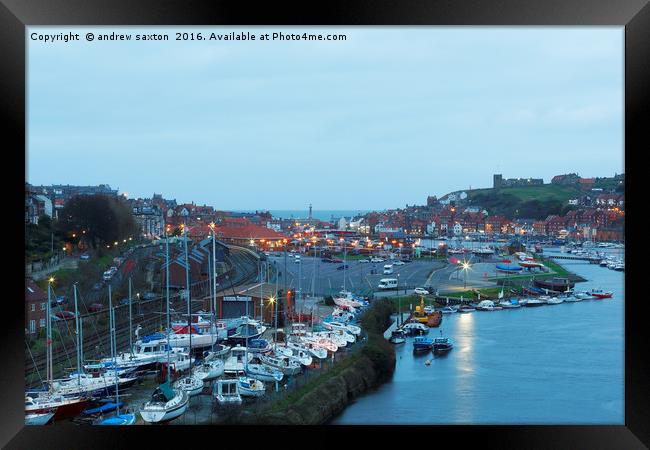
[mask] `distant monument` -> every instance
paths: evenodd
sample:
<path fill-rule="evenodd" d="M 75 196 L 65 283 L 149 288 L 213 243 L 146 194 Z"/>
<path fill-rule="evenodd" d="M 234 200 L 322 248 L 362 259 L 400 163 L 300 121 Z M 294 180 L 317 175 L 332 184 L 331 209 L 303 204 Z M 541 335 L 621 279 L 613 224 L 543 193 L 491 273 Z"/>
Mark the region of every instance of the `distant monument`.
<path fill-rule="evenodd" d="M 309 212 L 308 219 L 312 220 L 312 205 L 310 202 L 309 208 Z"/>

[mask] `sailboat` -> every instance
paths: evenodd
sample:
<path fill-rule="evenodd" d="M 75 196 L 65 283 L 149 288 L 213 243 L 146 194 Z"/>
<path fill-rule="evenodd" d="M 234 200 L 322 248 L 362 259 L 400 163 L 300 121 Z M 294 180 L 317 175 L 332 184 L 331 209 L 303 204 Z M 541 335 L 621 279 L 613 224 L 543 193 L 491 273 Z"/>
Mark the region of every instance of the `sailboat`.
<path fill-rule="evenodd" d="M 111 395 L 112 391 L 118 386 L 125 388 L 135 384 L 137 377 L 126 375 L 122 377 L 117 369 L 113 368 L 108 368 L 102 372 L 99 376 L 92 376 L 82 371 L 81 366 L 81 345 L 79 329 L 79 316 L 77 302 L 76 282 L 73 287 L 74 288 L 77 353 L 77 370 L 66 378 L 52 381 L 51 385 L 53 390 L 57 393 L 65 396 L 74 395 L 84 395 L 99 398 Z M 109 298 L 111 294 L 111 288 L 109 284 Z"/>
<path fill-rule="evenodd" d="M 189 280 L 189 262 L 186 232 L 187 227 L 183 226 L 184 245 L 186 266 L 185 264 L 187 301 L 188 326 L 189 330 L 189 342 L 190 356 L 191 358 L 192 341 L 191 304 L 191 292 Z M 174 383 L 174 386 L 187 392 L 191 396 L 199 395 L 203 389 L 203 380 L 193 376 L 192 368 L 190 365 L 190 372 L 188 376 L 183 377 Z"/>
<path fill-rule="evenodd" d="M 115 394 L 116 414 L 105 419 L 101 419 L 95 424 L 100 425 L 133 425 L 136 419 L 135 414 L 127 412 L 120 415 L 119 386 L 116 375 L 115 380 Z M 109 284 L 109 318 L 111 342 L 111 355 L 113 358 L 115 365 L 115 355 L 116 351 L 115 322 L 114 310 L 112 304 L 111 286 Z"/>
<path fill-rule="evenodd" d="M 51 284 L 55 281 L 51 277 L 48 281 L 48 296 L 46 314 L 47 318 L 46 341 L 47 346 L 46 357 L 47 378 L 46 382 L 47 390 L 32 393 L 26 392 L 25 401 L 26 424 L 40 423 L 46 419 L 44 415 L 53 413 L 53 416 L 46 421 L 74 417 L 79 414 L 86 408 L 90 401 L 88 397 L 83 395 L 67 396 L 57 393 L 53 389 L 52 331 L 51 316 Z"/>
<path fill-rule="evenodd" d="M 141 416 L 145 422 L 154 423 L 165 422 L 176 418 L 185 413 L 189 404 L 189 396 L 185 390 L 181 389 L 172 389 L 170 381 L 171 377 L 171 367 L 170 348 L 168 345 L 167 350 L 167 378 L 166 382 L 158 386 L 152 395 L 151 400 L 144 404 L 140 411 Z M 167 263 L 166 268 L 166 293 L 167 315 L 167 336 L 169 337 L 170 322 L 169 311 L 169 267 Z M 165 231 L 166 251 L 166 261 L 169 262 L 169 247 L 166 227 Z"/>

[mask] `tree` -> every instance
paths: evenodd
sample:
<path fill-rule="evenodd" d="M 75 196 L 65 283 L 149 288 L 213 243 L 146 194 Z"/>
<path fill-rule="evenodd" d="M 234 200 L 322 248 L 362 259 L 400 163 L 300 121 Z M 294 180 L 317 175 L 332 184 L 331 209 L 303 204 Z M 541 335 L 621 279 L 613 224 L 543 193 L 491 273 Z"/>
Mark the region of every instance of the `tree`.
<path fill-rule="evenodd" d="M 121 241 L 138 233 L 138 227 L 127 204 L 123 199 L 101 195 L 80 195 L 71 198 L 59 214 L 58 229 L 67 235 L 75 234 L 80 235 L 95 249 L 99 246 Z"/>

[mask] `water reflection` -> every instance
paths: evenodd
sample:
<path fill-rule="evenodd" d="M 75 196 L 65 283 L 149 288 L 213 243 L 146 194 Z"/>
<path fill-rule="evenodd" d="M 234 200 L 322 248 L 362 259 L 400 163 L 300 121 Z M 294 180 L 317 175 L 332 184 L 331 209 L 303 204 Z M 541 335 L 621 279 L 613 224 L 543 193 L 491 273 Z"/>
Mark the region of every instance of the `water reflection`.
<path fill-rule="evenodd" d="M 475 312 L 469 313 L 458 313 L 454 314 L 455 330 L 455 348 L 451 351 L 456 352 L 454 356 L 456 360 L 456 371 L 455 376 L 456 378 L 455 389 L 457 393 L 457 402 L 454 403 L 454 422 L 472 422 L 473 418 L 473 410 L 472 403 L 473 399 L 471 394 L 474 390 L 476 381 L 475 362 Z"/>

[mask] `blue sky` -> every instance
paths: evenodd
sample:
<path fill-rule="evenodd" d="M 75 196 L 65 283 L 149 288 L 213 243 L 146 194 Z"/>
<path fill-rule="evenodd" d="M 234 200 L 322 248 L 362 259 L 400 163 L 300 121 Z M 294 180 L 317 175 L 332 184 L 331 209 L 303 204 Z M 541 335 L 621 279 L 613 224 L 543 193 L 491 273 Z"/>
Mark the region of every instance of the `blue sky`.
<path fill-rule="evenodd" d="M 27 34 L 28 56 L 28 112 L 27 181 L 34 184 L 108 184 L 133 197 L 162 193 L 166 198 L 210 204 L 220 209 L 303 209 L 311 202 L 315 209 L 385 209 L 425 203 L 427 195 L 441 195 L 453 190 L 491 186 L 493 172 L 507 177 L 543 177 L 547 183 L 556 174 L 577 172 L 583 176 L 609 176 L 623 172 L 623 27 L 350 27 L 237 27 L 147 28 L 29 27 Z M 348 40 L 316 42 L 296 41 L 174 41 L 175 32 L 216 33 L 248 31 L 254 33 L 345 33 Z M 85 33 L 150 33 L 154 31 L 170 34 L 170 42 L 85 42 Z M 47 43 L 28 39 L 32 32 L 52 34 L 71 31 L 80 34 L 82 41 Z"/>

